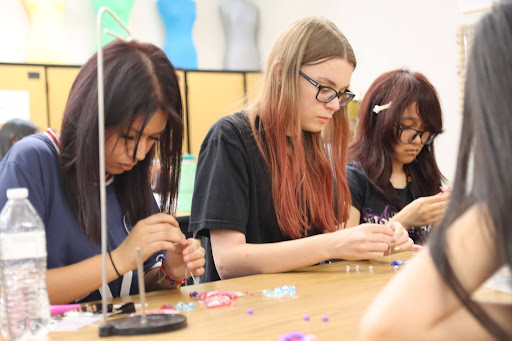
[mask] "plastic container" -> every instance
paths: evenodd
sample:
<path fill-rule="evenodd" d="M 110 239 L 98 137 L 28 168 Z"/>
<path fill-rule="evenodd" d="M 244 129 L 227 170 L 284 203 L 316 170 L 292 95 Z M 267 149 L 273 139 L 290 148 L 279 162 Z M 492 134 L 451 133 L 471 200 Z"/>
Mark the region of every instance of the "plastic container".
<path fill-rule="evenodd" d="M 178 205 L 177 209 L 179 213 L 190 213 L 191 209 L 192 199 L 194 187 L 194 183 L 196 170 L 196 166 L 195 157 L 190 154 L 186 154 L 182 156 L 181 172 L 180 177 L 178 196 Z"/>
<path fill-rule="evenodd" d="M 24 188 L 7 189 L 7 196 L 8 200 L 0 213 L 0 258 L 1 290 L 0 312 L 2 334 L 5 339 L 13 340 L 40 339 L 47 335 L 50 318 L 50 312 L 46 281 L 47 251 L 44 225 L 34 208 L 28 200 L 28 190 Z"/>

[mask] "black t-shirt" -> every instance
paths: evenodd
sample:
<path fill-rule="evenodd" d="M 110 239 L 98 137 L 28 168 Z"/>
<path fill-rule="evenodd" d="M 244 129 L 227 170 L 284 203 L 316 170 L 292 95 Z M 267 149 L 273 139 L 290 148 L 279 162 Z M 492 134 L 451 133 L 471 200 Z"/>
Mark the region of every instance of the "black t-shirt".
<path fill-rule="evenodd" d="M 215 229 L 234 230 L 245 234 L 247 243 L 257 244 L 279 242 L 291 239 L 281 233 L 276 216 L 272 198 L 270 173 L 256 143 L 248 118 L 243 111 L 223 118 L 216 122 L 211 128 L 202 144 L 198 159 L 190 219 L 189 232 L 199 231 L 198 235 L 203 236 L 203 246 L 206 251 L 206 272 L 201 281 L 214 281 L 220 279 L 213 261 L 209 236 L 209 230 Z"/>
<path fill-rule="evenodd" d="M 352 162 L 346 165 L 346 172 L 347 180 L 351 194 L 352 200 L 352 204 L 360 213 L 360 223 L 386 224 L 399 210 L 394 206 L 385 201 L 376 191 L 369 181 L 361 167 L 360 163 L 356 162 Z M 432 226 L 428 226 L 414 227 L 408 230 L 410 238 L 417 244 L 423 244 L 429 231 Z M 411 182 L 407 182 L 406 189 L 395 189 L 406 206 L 416 198 Z"/>

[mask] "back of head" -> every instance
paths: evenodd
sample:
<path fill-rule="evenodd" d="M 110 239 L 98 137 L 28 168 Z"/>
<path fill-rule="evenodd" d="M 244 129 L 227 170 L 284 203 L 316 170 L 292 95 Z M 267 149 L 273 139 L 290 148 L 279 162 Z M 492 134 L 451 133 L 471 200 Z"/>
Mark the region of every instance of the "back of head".
<path fill-rule="evenodd" d="M 24 137 L 35 133 L 38 131 L 38 127 L 32 123 L 21 119 L 13 119 L 8 121 L 4 124 L 0 130 L 0 161 L 5 155 L 13 144 Z"/>
<path fill-rule="evenodd" d="M 151 148 L 145 159 L 141 161 L 130 171 L 116 176 L 116 191 L 125 193 L 119 196 L 123 210 L 130 222 L 135 222 L 147 216 L 150 211 L 150 201 L 139 200 L 143 192 L 142 198 L 150 197 L 151 191 L 148 180 L 149 168 L 154 155 L 158 152 L 162 169 L 161 192 L 165 210 L 170 210 L 171 198 L 175 197 L 179 172 L 173 171 L 180 166 L 183 133 L 182 114 L 182 101 L 177 76 L 174 68 L 162 50 L 154 45 L 135 41 L 130 42 L 114 41 L 103 48 L 104 70 L 104 86 L 105 138 L 119 130 L 128 131 L 136 119 L 143 118 L 143 123 L 139 135 L 151 117 L 160 109 L 167 117 L 166 126 L 157 144 Z M 61 133 L 61 164 L 62 176 L 68 198 L 79 220 L 90 236 L 88 228 L 95 229 L 97 218 L 97 204 L 91 204 L 90 196 L 95 195 L 99 167 L 98 154 L 98 112 L 97 59 L 95 54 L 82 67 L 72 87 L 65 110 Z"/>
<path fill-rule="evenodd" d="M 336 179 L 345 179 L 345 170 L 344 166 L 349 135 L 349 127 L 346 107 L 341 107 L 333 116 L 328 125 L 324 129 L 324 136 L 332 146 L 332 166 L 325 153 L 321 132 L 302 131 L 299 110 L 300 94 L 299 79 L 301 67 L 307 64 L 317 64 L 333 58 L 340 58 L 345 60 L 355 68 L 356 62 L 353 50 L 347 39 L 331 21 L 317 17 L 308 17 L 296 21 L 284 30 L 274 44 L 267 61 L 259 95 L 249 112 L 257 142 L 271 173 L 273 199 L 279 225 L 283 233 L 294 238 L 302 236 L 305 230 L 315 226 L 333 230 L 346 219 L 350 202 L 350 196 L 346 182 L 341 180 L 333 184 L 333 170 Z M 333 210 L 332 202 L 338 203 L 336 214 Z M 261 120 L 261 125 L 255 126 L 257 117 Z M 292 153 L 287 140 L 289 140 L 294 149 Z M 301 196 L 300 205 L 297 199 L 297 192 Z M 296 184 L 301 184 L 299 189 Z"/>
<path fill-rule="evenodd" d="M 388 201 L 400 208 L 400 199 L 396 192 L 389 183 L 392 169 L 391 158 L 395 145 L 399 143 L 398 129 L 403 112 L 412 105 L 416 106 L 420 118 L 424 125 L 424 129 L 434 134 L 440 134 L 443 130 L 441 108 L 436 89 L 423 74 L 405 69 L 398 69 L 382 74 L 372 83 L 364 97 L 359 108 L 355 139 L 349 149 L 349 160 L 360 162 L 363 169 L 376 190 Z M 426 196 L 436 194 L 439 190 L 438 186 L 442 177 L 436 163 L 434 152 L 434 143 L 424 146 L 416 158 L 416 162 L 411 163 L 408 167 L 412 177 L 417 196 Z M 382 106 L 390 103 L 389 108 L 377 113 L 373 112 L 376 105 Z"/>
<path fill-rule="evenodd" d="M 503 340 L 512 338 L 482 308 L 479 304 L 471 300 L 456 277 L 446 254 L 446 232 L 448 227 L 473 204 L 484 204 L 494 231 L 485 231 L 475 229 L 474 233 L 480 233 L 482 237 L 492 235 L 490 249 L 495 249 L 506 264 L 512 267 L 512 230 L 509 225 L 512 218 L 512 183 L 510 179 L 510 170 L 512 166 L 512 126 L 510 118 L 512 111 L 512 36 L 512 2 L 506 1 L 494 6 L 492 11 L 483 18 L 476 28 L 467 69 L 464 99 L 463 122 L 455 180 L 447 212 L 431 240 L 430 247 L 434 261 L 443 277 L 464 304 L 496 339 Z"/>

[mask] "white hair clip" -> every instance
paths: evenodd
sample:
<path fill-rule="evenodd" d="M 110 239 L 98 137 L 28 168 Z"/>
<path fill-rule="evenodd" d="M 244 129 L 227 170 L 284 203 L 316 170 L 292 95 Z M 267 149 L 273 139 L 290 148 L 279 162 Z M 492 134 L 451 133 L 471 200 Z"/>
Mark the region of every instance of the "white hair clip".
<path fill-rule="evenodd" d="M 375 114 L 379 114 L 382 111 L 389 108 L 391 106 L 392 102 L 390 102 L 384 105 L 375 105 L 373 109 L 373 111 Z"/>

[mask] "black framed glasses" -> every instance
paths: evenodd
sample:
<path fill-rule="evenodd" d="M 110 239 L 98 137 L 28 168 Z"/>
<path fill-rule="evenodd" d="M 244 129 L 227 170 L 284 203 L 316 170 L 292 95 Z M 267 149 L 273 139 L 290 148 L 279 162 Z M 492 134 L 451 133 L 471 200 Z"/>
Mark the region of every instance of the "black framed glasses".
<path fill-rule="evenodd" d="M 420 136 L 421 143 L 424 145 L 428 145 L 432 143 L 437 134 L 432 133 L 429 131 L 421 131 L 410 127 L 406 127 L 398 126 L 399 136 L 400 141 L 407 144 L 411 143 L 415 140 L 417 136 Z"/>
<path fill-rule="evenodd" d="M 316 82 L 309 77 L 300 70 L 300 75 L 306 79 L 311 84 L 318 88 L 318 92 L 317 93 L 316 98 L 319 102 L 326 103 L 331 102 L 334 98 L 338 97 L 340 107 L 346 106 L 356 95 L 347 89 L 343 92 L 339 92 L 331 87 L 322 85 Z"/>

